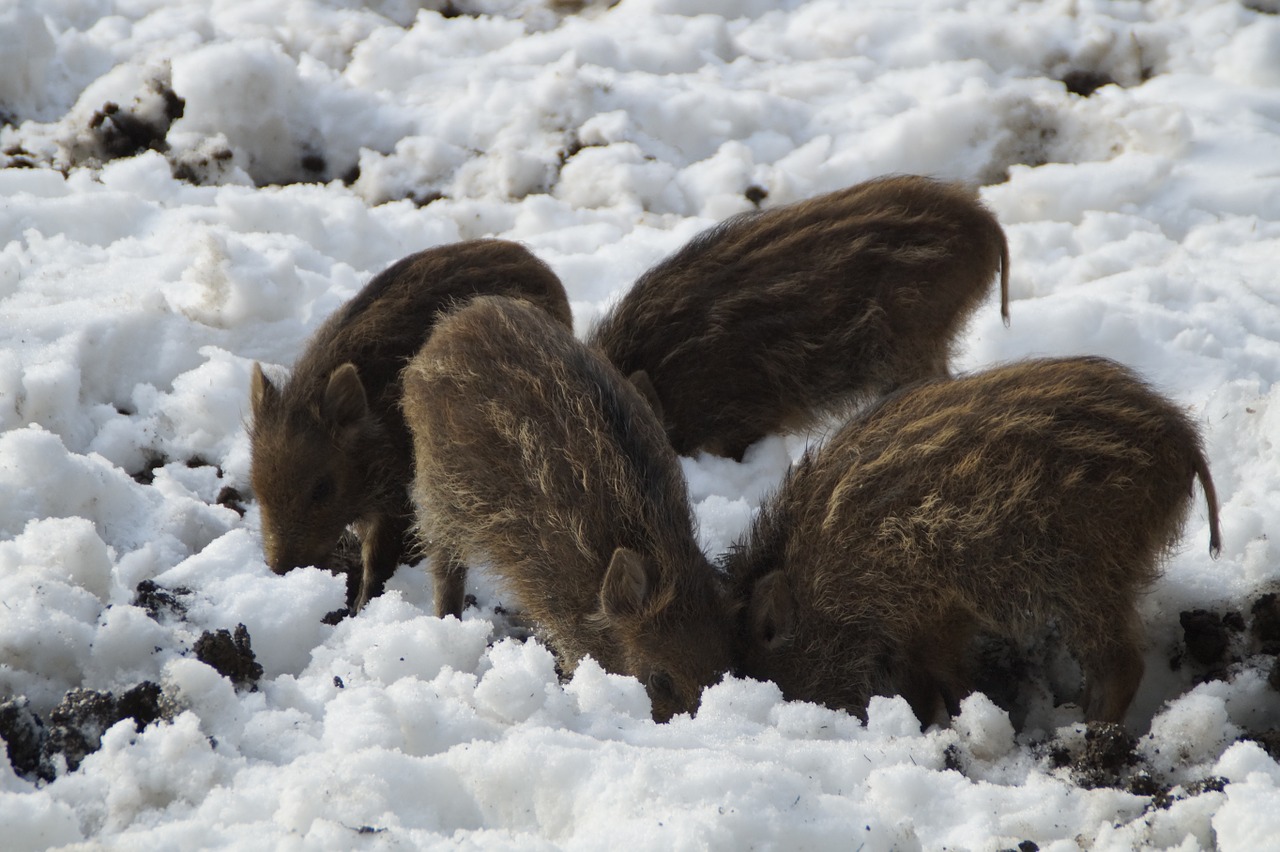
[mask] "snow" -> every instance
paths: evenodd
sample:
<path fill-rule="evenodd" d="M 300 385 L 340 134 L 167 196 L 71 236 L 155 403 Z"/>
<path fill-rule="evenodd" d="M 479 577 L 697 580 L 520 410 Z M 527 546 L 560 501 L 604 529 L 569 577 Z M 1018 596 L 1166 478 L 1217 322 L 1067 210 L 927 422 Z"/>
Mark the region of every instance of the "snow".
<path fill-rule="evenodd" d="M 73 687 L 121 692 L 145 680 L 162 684 L 167 722 L 111 725 L 96 752 L 50 781 L 21 776 L 0 759 L 0 816 L 5 848 L 343 848 L 598 849 L 995 849 L 1278 848 L 1280 764 L 1256 741 L 1280 725 L 1280 694 L 1267 680 L 1275 659 L 1248 630 L 1230 632 L 1230 662 L 1215 672 L 1187 657 L 1178 615 L 1189 608 L 1239 614 L 1250 625 L 1255 600 L 1280 588 L 1280 167 L 1280 10 L 1261 0 L 891 0 L 867 5 L 828 0 L 627 0 L 579 4 L 541 0 L 294 0 L 269 5 L 239 0 L 15 0 L 0 11 L 0 703 L 22 696 L 43 720 Z M 1141 608 L 1148 630 L 1147 675 L 1127 721 L 1136 762 L 1110 783 L 1088 784 L 1076 765 L 1091 747 L 1070 689 L 1079 669 L 1041 647 L 1042 668 L 1023 685 L 1021 730 L 987 695 L 971 695 L 950 727 L 922 731 L 901 698 L 875 698 L 865 724 L 839 711 L 783 700 L 774 685 L 730 678 L 706 690 L 699 713 L 655 726 L 643 687 L 586 662 L 561 684 L 550 653 L 498 610 L 503 592 L 479 570 L 471 578 L 479 604 L 458 619 L 433 617 L 428 572 L 405 566 L 364 613 L 331 626 L 321 619 L 344 603 L 343 581 L 311 568 L 276 577 L 265 567 L 248 480 L 248 386 L 253 361 L 280 375 L 321 321 L 386 265 L 413 251 L 479 235 L 521 240 L 562 276 L 581 335 L 639 274 L 711 223 L 753 207 L 795 201 L 893 171 L 975 181 L 1010 238 L 1012 327 L 1002 327 L 993 295 L 961 336 L 960 372 L 1033 355 L 1103 354 L 1135 367 L 1199 423 L 1222 505 L 1223 556 L 1208 558 L 1208 521 L 1198 490 L 1181 545 Z M 723 553 L 814 434 L 768 437 L 738 462 L 702 456 L 682 460 L 708 555 Z M 201 633 L 245 624 L 264 672 L 256 690 L 239 689 L 193 654 Z M 179 603 L 150 614 L 136 590 L 146 580 L 174 593 Z M 1115 82 L 1079 97 L 1061 82 L 1083 74 Z M 228 485 L 244 495 L 244 517 L 219 497 Z M 1128 782 L 1145 772 L 1161 797 Z"/>

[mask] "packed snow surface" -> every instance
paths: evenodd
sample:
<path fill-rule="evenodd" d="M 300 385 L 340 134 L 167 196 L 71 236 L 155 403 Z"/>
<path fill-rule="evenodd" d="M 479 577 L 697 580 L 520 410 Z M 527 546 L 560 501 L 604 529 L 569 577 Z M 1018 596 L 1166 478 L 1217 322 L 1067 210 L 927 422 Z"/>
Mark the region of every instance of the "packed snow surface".
<path fill-rule="evenodd" d="M 524 0 L 221 0 L 10 0 L 0 10 L 0 699 L 10 711 L 8 753 L 76 687 L 119 696 L 143 683 L 160 685 L 162 717 L 138 731 L 131 717 L 91 732 L 87 757 L 53 752 L 42 774 L 0 763 L 0 821 L 5 849 L 81 848 L 868 849 L 1276 848 L 1280 841 L 1280 694 L 1274 684 L 1280 545 L 1280 11 L 1270 0 L 883 0 L 622 0 L 615 5 Z M 699 713 L 654 725 L 642 686 L 587 662 L 562 684 L 550 653 L 504 614 L 502 588 L 473 571 L 474 606 L 460 620 L 434 618 L 425 566 L 401 567 L 387 593 L 354 618 L 324 623 L 345 597 L 342 579 L 309 567 L 276 577 L 265 566 L 248 476 L 248 387 L 253 362 L 285 372 L 318 324 L 387 264 L 416 250 L 482 235 L 521 241 L 565 281 L 580 336 L 641 272 L 716 221 L 898 171 L 971 181 L 1006 228 L 1011 250 L 1011 328 L 1002 327 L 994 293 L 959 340 L 958 373 L 1034 355 L 1102 354 L 1132 366 L 1190 413 L 1202 430 L 1222 506 L 1223 555 L 1209 558 L 1207 511 L 1197 488 L 1182 542 L 1141 607 L 1149 642 L 1146 677 L 1118 744 L 1080 724 L 1077 671 L 1051 642 L 1029 650 L 1015 719 L 984 693 L 969 697 L 951 726 L 922 731 L 901 698 L 875 698 L 866 719 L 782 698 L 773 684 L 730 678 L 706 690 Z M 708 556 L 723 554 L 816 433 L 764 439 L 739 463 L 705 456 L 683 460 Z M 244 624 L 262 677 L 236 684 L 195 656 L 198 638 Z M 1182 613 L 1198 611 L 1226 637 L 1215 660 L 1189 653 Z"/>

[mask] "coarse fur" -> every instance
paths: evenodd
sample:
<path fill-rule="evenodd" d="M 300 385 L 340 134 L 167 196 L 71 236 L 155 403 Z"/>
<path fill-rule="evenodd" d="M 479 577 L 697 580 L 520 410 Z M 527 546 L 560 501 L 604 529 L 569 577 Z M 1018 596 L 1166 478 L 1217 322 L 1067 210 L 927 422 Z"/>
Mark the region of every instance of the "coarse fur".
<path fill-rule="evenodd" d="M 284 384 L 273 384 L 256 363 L 252 375 L 251 480 L 261 508 L 263 543 L 268 565 L 278 574 L 306 564 L 329 568 L 344 530 L 353 523 L 362 540 L 362 573 L 350 585 L 349 604 L 355 611 L 380 592 L 397 566 L 413 553 L 412 510 L 408 493 L 413 467 L 410 437 L 399 406 L 401 369 L 427 339 L 440 313 L 481 293 L 503 293 L 527 299 L 567 328 L 572 322 L 566 294 L 555 272 L 519 244 L 500 240 L 472 240 L 430 249 L 405 257 L 379 274 L 316 331 Z"/>
<path fill-rule="evenodd" d="M 837 412 L 919 379 L 946 376 L 952 342 L 999 272 L 1002 314 L 1008 320 L 1008 249 L 1003 229 L 970 188 L 917 176 L 890 176 L 771 210 L 740 214 L 700 234 L 685 247 L 646 272 L 591 332 L 588 340 L 625 374 L 648 382 L 675 449 L 685 456 L 700 450 L 740 460 L 747 447 L 769 433 L 807 428 L 821 415 Z"/>
<path fill-rule="evenodd" d="M 1208 505 L 1211 553 L 1220 550 L 1217 500 L 1197 431 L 1185 414 L 1124 367 L 1102 358 L 1064 358 L 1017 363 L 959 379 L 924 382 L 888 397 L 803 458 L 763 508 L 745 538 L 726 559 L 733 595 L 745 602 L 737 632 L 743 674 L 776 682 L 788 698 L 815 701 L 861 714 L 872 694 L 903 694 L 926 725 L 967 692 L 966 653 L 975 630 L 1016 638 L 1053 620 L 1085 672 L 1084 710 L 1088 719 L 1120 723 L 1144 673 L 1137 596 L 1158 578 L 1161 559 L 1178 539 L 1197 477 Z"/>
<path fill-rule="evenodd" d="M 403 407 L 414 438 L 416 477 L 413 491 L 423 549 L 432 561 L 438 615 L 459 614 L 468 563 L 486 559 L 525 613 L 534 620 L 569 672 L 588 653 L 608 671 L 636 676 L 648 688 L 656 720 L 696 709 L 701 691 L 729 668 L 729 623 L 715 570 L 698 548 L 682 469 L 654 414 L 631 385 L 610 364 L 540 312 L 508 299 L 484 296 L 448 316 L 404 372 Z"/>

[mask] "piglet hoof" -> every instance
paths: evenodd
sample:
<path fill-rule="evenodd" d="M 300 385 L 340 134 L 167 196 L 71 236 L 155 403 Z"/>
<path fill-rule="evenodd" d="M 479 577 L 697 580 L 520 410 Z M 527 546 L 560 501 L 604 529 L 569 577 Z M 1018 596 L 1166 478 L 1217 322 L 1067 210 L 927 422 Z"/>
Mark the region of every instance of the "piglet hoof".
<path fill-rule="evenodd" d="M 331 611 L 322 617 L 322 623 L 329 625 L 336 625 L 349 616 L 355 614 L 349 607 L 344 607 Z"/>

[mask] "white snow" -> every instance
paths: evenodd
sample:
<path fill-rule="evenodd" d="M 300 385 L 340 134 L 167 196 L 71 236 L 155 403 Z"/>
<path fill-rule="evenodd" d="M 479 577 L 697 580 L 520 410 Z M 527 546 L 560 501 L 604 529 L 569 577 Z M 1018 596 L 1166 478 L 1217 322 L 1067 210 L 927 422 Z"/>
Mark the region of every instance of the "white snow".
<path fill-rule="evenodd" d="M 1135 848 L 1280 849 L 1280 765 L 1246 735 L 1277 731 L 1280 693 L 1266 681 L 1273 661 L 1246 632 L 1234 633 L 1225 681 L 1184 657 L 1180 611 L 1241 612 L 1280 583 L 1280 11 L 1266 0 L 883 0 L 628 0 L 575 4 L 545 0 L 286 0 L 9 0 L 0 18 L 0 462 L 0 702 L 22 695 L 43 719 L 72 687 L 120 692 L 148 679 L 163 686 L 172 722 L 113 725 L 80 767 L 46 783 L 20 777 L 0 758 L 0 845 L 9 850 L 56 848 L 880 849 Z M 247 393 L 252 362 L 286 370 L 317 325 L 383 267 L 414 250 L 481 235 L 521 240 L 563 277 L 581 334 L 641 272 L 713 222 L 751 207 L 748 188 L 766 189 L 765 206 L 806 198 L 891 171 L 977 181 L 1011 242 L 1011 328 L 1002 327 L 993 295 L 961 338 L 960 371 L 1033 355 L 1103 354 L 1135 367 L 1200 423 L 1222 506 L 1223 556 L 1209 559 L 1207 518 L 1198 489 L 1181 546 L 1142 605 L 1149 636 L 1146 678 L 1128 719 L 1142 770 L 1171 792 L 1162 804 L 1131 790 L 1087 786 L 1051 753 L 1088 748 L 1069 686 L 1078 671 L 1054 655 L 1032 684 L 1022 731 L 984 694 L 969 697 L 951 727 L 921 733 L 904 700 L 875 698 L 866 720 L 782 698 L 774 685 L 730 678 L 706 691 L 699 714 L 655 726 L 643 687 L 586 662 L 562 685 L 550 654 L 495 611 L 503 594 L 480 570 L 471 581 L 480 603 L 460 620 L 434 618 L 426 570 L 402 567 L 383 598 L 334 627 L 320 618 L 343 604 L 343 582 L 311 568 L 275 577 L 263 563 L 254 503 L 243 517 L 215 501 L 225 485 L 248 494 Z M 739 463 L 707 456 L 683 460 L 708 554 L 724 552 L 812 435 L 766 438 Z M 257 691 L 240 691 L 192 653 L 197 636 L 244 623 L 264 672 Z M 154 131 L 154 150 L 112 150 L 110 103 Z M 187 612 L 149 615 L 134 599 L 142 580 L 177 590 Z M 1060 80 L 1084 71 L 1116 81 L 1080 98 Z M 166 116 L 168 89 L 184 100 L 181 118 Z"/>

